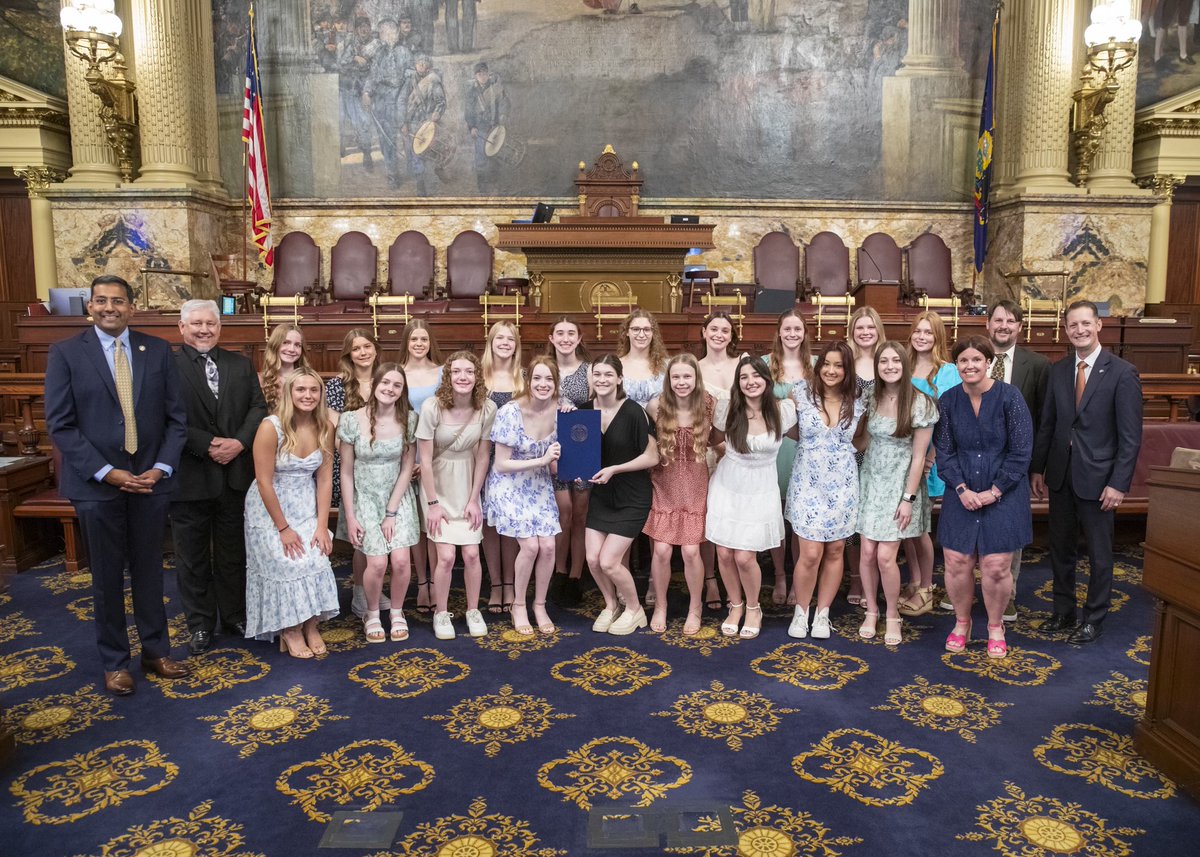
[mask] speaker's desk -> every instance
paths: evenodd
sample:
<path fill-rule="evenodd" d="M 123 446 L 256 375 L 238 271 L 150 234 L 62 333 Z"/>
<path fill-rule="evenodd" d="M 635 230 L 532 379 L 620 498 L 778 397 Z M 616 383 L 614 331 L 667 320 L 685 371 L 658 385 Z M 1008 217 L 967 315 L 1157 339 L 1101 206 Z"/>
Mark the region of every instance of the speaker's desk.
<path fill-rule="evenodd" d="M 681 276 L 688 249 L 712 249 L 713 225 L 664 223 L 662 217 L 636 216 L 628 217 L 565 217 L 555 224 L 512 223 L 498 224 L 497 248 L 524 252 L 531 282 L 540 284 L 540 309 L 545 312 L 592 312 L 593 298 L 633 296 L 635 305 L 657 312 L 678 311 L 678 285 L 673 296 L 670 275 Z"/>

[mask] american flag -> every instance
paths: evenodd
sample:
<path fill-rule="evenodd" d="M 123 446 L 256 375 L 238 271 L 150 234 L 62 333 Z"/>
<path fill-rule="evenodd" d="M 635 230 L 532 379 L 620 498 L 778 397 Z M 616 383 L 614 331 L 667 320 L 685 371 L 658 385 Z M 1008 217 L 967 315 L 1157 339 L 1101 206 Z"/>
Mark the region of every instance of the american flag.
<path fill-rule="evenodd" d="M 252 2 L 249 11 L 249 34 L 247 51 L 243 123 L 243 140 L 246 145 L 247 193 L 252 219 L 253 242 L 259 249 L 261 261 L 269 268 L 273 266 L 273 243 L 270 232 L 272 215 L 267 163 L 265 132 L 263 116 L 261 83 L 258 66 L 256 32 L 254 18 L 254 7 Z"/>

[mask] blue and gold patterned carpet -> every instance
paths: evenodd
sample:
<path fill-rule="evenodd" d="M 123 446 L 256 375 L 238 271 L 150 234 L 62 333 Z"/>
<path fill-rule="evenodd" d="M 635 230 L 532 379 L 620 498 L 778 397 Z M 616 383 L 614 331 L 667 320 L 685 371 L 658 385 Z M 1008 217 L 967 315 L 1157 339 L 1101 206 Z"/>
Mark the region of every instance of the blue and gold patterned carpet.
<path fill-rule="evenodd" d="M 391 847 L 357 847 L 341 853 L 441 855 L 445 857 L 663 853 L 765 857 L 855 854 L 1156 855 L 1189 852 L 1200 835 L 1200 808 L 1133 752 L 1130 735 L 1145 702 L 1152 604 L 1139 586 L 1141 557 L 1136 547 L 1120 554 L 1112 615 L 1100 642 L 1077 650 L 1038 631 L 1049 614 L 1049 574 L 1040 551 L 1028 551 L 1021 585 L 1022 619 L 1010 633 L 1011 655 L 1001 663 L 985 657 L 980 613 L 974 644 L 957 656 L 941 649 L 953 619 L 938 613 L 906 625 L 905 644 L 893 649 L 857 639 L 858 614 L 842 605 L 831 641 L 793 641 L 786 637 L 787 614 L 769 609 L 765 633 L 753 642 L 723 638 L 712 615 L 696 638 L 682 637 L 680 616 L 664 635 L 602 636 L 589 631 L 596 595 L 586 597 L 580 613 L 553 612 L 564 631 L 551 638 L 516 636 L 498 619 L 487 638 L 436 642 L 426 617 L 406 643 L 367 646 L 353 617 L 335 620 L 326 632 L 331 654 L 317 661 L 295 661 L 264 644 L 219 639 L 220 647 L 194 660 L 196 672 L 183 680 L 139 680 L 135 696 L 116 700 L 98 688 L 88 579 L 52 564 L 21 574 L 0 601 L 0 700 L 19 745 L 4 772 L 0 854 L 164 857 L 314 854 L 336 812 L 367 809 L 402 813 Z M 187 635 L 170 571 L 168 615 L 178 645 Z M 673 826 L 672 838 L 660 839 L 655 827 Z M 461 618 L 461 592 L 450 607 Z"/>

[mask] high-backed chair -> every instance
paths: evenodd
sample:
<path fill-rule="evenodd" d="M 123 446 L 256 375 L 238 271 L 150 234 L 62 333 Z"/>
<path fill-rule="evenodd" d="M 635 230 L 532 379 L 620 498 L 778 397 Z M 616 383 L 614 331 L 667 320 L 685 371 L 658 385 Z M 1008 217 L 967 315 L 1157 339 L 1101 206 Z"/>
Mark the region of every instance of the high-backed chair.
<path fill-rule="evenodd" d="M 270 294 L 276 297 L 290 297 L 302 295 L 310 299 L 320 288 L 321 251 L 310 235 L 298 231 L 289 233 L 282 238 L 275 250 L 274 259 L 274 276 Z"/>
<path fill-rule="evenodd" d="M 467 230 L 456 236 L 447 249 L 447 289 L 450 299 L 470 302 L 462 308 L 474 308 L 479 306 L 478 300 L 490 287 L 492 277 L 494 250 L 484 236 L 473 230 Z"/>
<path fill-rule="evenodd" d="M 930 298 L 943 299 L 954 296 L 952 273 L 951 253 L 944 241 L 938 235 L 931 233 L 923 233 L 907 246 L 908 276 L 906 291 L 913 299 L 918 299 L 923 295 Z"/>
<path fill-rule="evenodd" d="M 414 229 L 400 234 L 391 245 L 388 254 L 388 273 L 386 293 L 390 295 L 411 295 L 415 299 L 432 298 L 434 293 L 435 262 L 436 254 L 435 249 L 424 234 Z"/>
<path fill-rule="evenodd" d="M 903 280 L 903 258 L 901 250 L 892 237 L 884 233 L 874 233 L 866 237 L 857 251 L 857 274 L 859 283 L 875 283 L 900 284 Z"/>
<path fill-rule="evenodd" d="M 328 293 L 334 303 L 360 303 L 377 287 L 378 250 L 366 234 L 359 231 L 351 231 L 342 235 L 331 250 L 331 267 Z"/>
<path fill-rule="evenodd" d="M 796 292 L 801 278 L 799 249 L 787 233 L 779 231 L 773 231 L 763 236 L 753 251 L 753 273 L 755 284 L 764 289 Z"/>
<path fill-rule="evenodd" d="M 825 231 L 815 234 L 805 250 L 804 259 L 804 287 L 807 295 L 810 299 L 814 296 L 834 297 L 839 298 L 846 295 L 850 288 L 849 252 L 841 237 L 832 232 Z"/>

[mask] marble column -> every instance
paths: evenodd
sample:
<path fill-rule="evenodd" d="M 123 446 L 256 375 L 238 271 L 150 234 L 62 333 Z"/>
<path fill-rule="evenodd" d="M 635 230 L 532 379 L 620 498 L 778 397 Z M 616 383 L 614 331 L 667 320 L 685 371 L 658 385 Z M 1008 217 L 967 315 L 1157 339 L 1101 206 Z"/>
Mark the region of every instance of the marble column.
<path fill-rule="evenodd" d="M 1171 209 L 1174 189 L 1183 182 L 1185 178 L 1168 174 L 1156 174 L 1139 180 L 1138 185 L 1153 191 L 1159 203 L 1152 210 L 1150 228 L 1149 255 L 1147 262 L 1147 280 L 1145 300 L 1146 304 L 1164 303 L 1166 296 L 1166 289 Z"/>
<path fill-rule="evenodd" d="M 1090 193 L 1113 194 L 1137 193 L 1132 170 L 1132 160 L 1136 88 L 1140 57 L 1136 56 L 1130 65 L 1116 74 L 1116 81 L 1120 87 L 1115 98 L 1105 109 L 1106 126 L 1088 176 L 1087 187 Z M 1130 19 L 1140 19 L 1140 0 L 1130 0 Z M 1093 6 L 1102 4 L 1106 0 L 1095 0 Z"/>
<path fill-rule="evenodd" d="M 25 182 L 29 194 L 35 282 L 37 294 L 40 299 L 48 299 L 50 288 L 57 287 L 57 267 L 52 208 L 44 193 L 53 182 L 62 182 L 66 177 L 65 173 L 53 167 L 43 166 L 14 167 L 15 174 Z"/>
<path fill-rule="evenodd" d="M 908 49 L 897 75 L 902 76 L 942 71 L 963 71 L 963 63 L 958 51 L 960 0 L 910 0 L 908 14 Z"/>
<path fill-rule="evenodd" d="M 220 176 L 217 110 L 211 4 L 202 0 L 188 0 L 188 10 L 190 33 L 189 37 L 197 46 L 195 73 L 192 78 L 195 109 L 193 110 L 194 136 L 197 145 L 196 156 L 196 175 L 204 186 L 223 194 L 225 190 Z"/>
<path fill-rule="evenodd" d="M 1018 0 L 1025 10 L 1017 47 L 1019 56 L 1010 58 L 1024 65 L 1020 91 L 1010 103 L 1021 118 L 1020 127 L 1009 133 L 1008 139 L 1018 148 L 1016 170 L 1012 190 L 1017 193 L 1074 193 L 1083 192 L 1071 183 L 1068 172 L 1069 133 L 1071 94 L 1075 87 L 1076 75 L 1071 63 L 1071 46 L 1075 33 L 1073 4 L 1067 0 Z"/>
<path fill-rule="evenodd" d="M 1022 30 L 1028 15 L 1025 4 L 1018 1 L 1005 4 L 1001 11 L 997 54 L 995 118 L 996 124 L 994 190 L 998 197 L 1014 183 L 1018 170 L 1020 147 L 1020 130 L 1022 119 L 1022 104 L 1021 93 L 1024 81 L 1023 42 Z"/>
<path fill-rule="evenodd" d="M 108 143 L 100 117 L 101 101 L 89 88 L 84 79 L 87 64 L 69 51 L 63 38 L 63 43 L 72 161 L 66 182 L 73 186 L 83 187 L 112 188 L 121 184 L 115 153 Z"/>
<path fill-rule="evenodd" d="M 139 110 L 142 162 L 140 177 L 136 183 L 144 186 L 173 187 L 195 186 L 199 184 L 195 167 L 198 148 L 193 117 L 199 106 L 194 103 L 193 85 L 199 63 L 196 45 L 188 39 L 188 10 L 173 0 L 143 0 L 135 6 L 133 33 L 137 57 Z"/>

